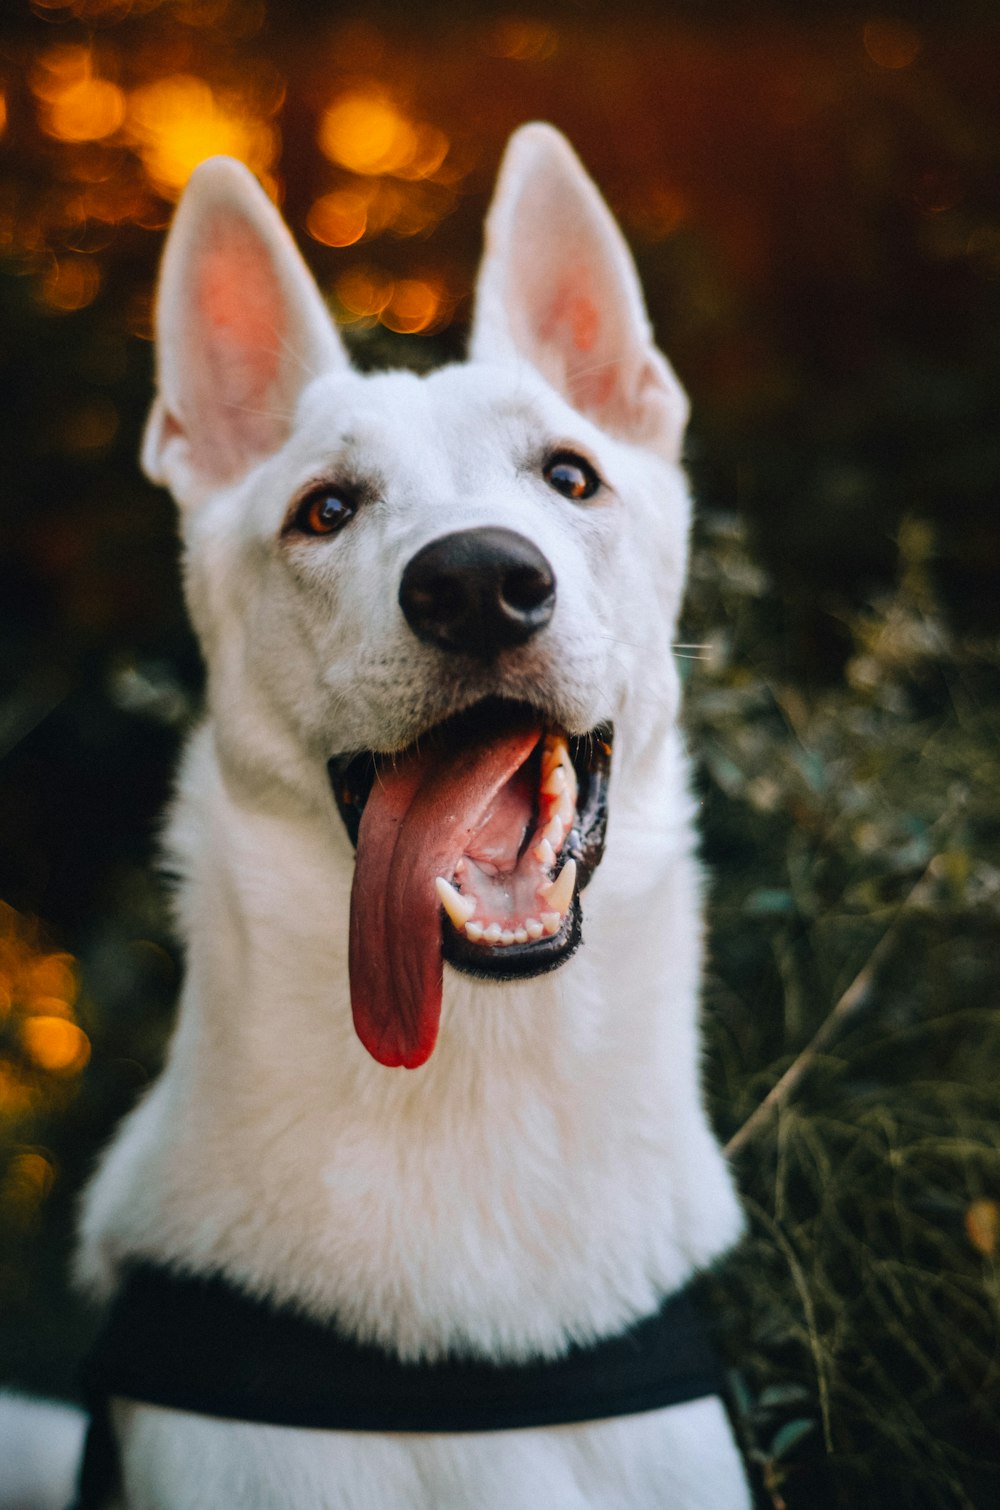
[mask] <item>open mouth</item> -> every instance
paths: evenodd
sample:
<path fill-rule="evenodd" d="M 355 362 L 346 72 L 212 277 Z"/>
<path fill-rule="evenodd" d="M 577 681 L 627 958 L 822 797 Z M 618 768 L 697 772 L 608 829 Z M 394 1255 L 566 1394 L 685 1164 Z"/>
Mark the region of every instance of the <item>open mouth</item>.
<path fill-rule="evenodd" d="M 581 942 L 580 894 L 599 862 L 604 848 L 612 731 L 606 724 L 583 736 L 571 736 L 529 705 L 489 699 L 431 729 L 405 751 L 391 755 L 370 752 L 329 761 L 331 783 L 341 816 L 357 852 L 350 921 L 350 971 L 352 1010 L 359 1037 L 379 1063 L 415 1067 L 428 1059 L 438 1035 L 444 960 L 468 974 L 499 979 L 539 975 L 563 963 Z"/>

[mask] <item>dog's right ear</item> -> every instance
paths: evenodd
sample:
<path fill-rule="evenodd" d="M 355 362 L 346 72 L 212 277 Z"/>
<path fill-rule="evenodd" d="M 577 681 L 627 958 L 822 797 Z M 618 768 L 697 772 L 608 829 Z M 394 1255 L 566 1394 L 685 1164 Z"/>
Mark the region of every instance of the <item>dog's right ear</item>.
<path fill-rule="evenodd" d="M 348 359 L 319 292 L 282 219 L 248 169 L 233 159 L 220 157 L 205 161 L 196 169 L 183 194 L 168 237 L 159 284 L 156 318 L 158 394 L 146 429 L 141 460 L 150 479 L 168 485 L 181 504 L 193 503 L 213 488 L 235 482 L 259 460 L 276 450 L 289 434 L 301 389 L 322 372 L 346 366 Z"/>

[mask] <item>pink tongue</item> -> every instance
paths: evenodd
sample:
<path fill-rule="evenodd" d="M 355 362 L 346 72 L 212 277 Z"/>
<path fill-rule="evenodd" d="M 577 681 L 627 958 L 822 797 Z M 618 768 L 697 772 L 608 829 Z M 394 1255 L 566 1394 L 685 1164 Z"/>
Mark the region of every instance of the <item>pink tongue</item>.
<path fill-rule="evenodd" d="M 377 1061 L 388 1066 L 416 1067 L 427 1061 L 435 1045 L 440 1017 L 443 973 L 439 905 L 434 883 L 439 874 L 450 879 L 493 799 L 530 756 L 542 734 L 539 727 L 528 724 L 500 734 L 485 733 L 461 744 L 435 745 L 383 765 L 362 813 L 351 903 L 349 965 L 353 1019 L 360 1040 Z"/>

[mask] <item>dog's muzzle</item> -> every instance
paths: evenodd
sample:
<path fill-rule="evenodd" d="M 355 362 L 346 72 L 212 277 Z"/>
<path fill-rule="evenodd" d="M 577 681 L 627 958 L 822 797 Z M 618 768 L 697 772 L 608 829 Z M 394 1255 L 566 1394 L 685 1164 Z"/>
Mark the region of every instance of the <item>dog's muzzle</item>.
<path fill-rule="evenodd" d="M 329 762 L 332 788 L 345 826 L 357 849 L 351 909 L 350 960 L 352 1007 L 359 1036 L 380 1063 L 416 1066 L 428 1058 L 436 1040 L 442 989 L 442 960 L 475 977 L 502 979 L 540 975 L 564 963 L 581 943 L 581 895 L 602 857 L 605 839 L 612 740 L 610 724 L 575 737 L 552 723 L 541 709 L 490 698 L 426 731 L 405 752 L 337 757 Z"/>

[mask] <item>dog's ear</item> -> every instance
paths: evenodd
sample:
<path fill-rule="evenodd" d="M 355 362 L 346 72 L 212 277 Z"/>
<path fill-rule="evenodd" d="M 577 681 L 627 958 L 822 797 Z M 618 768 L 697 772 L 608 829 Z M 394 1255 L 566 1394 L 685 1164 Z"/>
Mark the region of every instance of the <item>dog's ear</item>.
<path fill-rule="evenodd" d="M 688 401 L 672 369 L 655 346 L 634 264 L 618 225 L 564 137 L 551 126 L 535 122 L 519 129 L 509 143 L 486 225 L 486 247 L 478 288 L 470 354 L 479 360 L 527 359 L 580 411 L 621 438 L 652 446 L 677 459 L 688 414 Z"/>
<path fill-rule="evenodd" d="M 158 392 L 144 438 L 142 462 L 152 480 L 167 484 L 181 503 L 194 502 L 209 489 L 235 481 L 255 463 L 278 448 L 289 434 L 299 393 L 314 376 L 347 363 L 346 355 L 318 290 L 280 216 L 250 172 L 236 160 L 219 157 L 200 164 L 182 195 L 168 238 L 159 284 L 156 315 Z"/>

